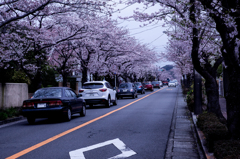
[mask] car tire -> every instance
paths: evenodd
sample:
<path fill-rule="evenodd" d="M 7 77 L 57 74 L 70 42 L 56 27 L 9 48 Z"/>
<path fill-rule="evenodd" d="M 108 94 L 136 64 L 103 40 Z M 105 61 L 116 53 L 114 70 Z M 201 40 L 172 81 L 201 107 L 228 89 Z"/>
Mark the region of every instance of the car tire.
<path fill-rule="evenodd" d="M 33 117 L 27 117 L 27 119 L 28 123 L 32 125 L 33 124 L 35 123 L 35 118 Z"/>
<path fill-rule="evenodd" d="M 119 98 L 115 97 L 115 102 L 114 100 L 113 105 L 117 105 L 117 99 Z"/>
<path fill-rule="evenodd" d="M 106 99 L 105 107 L 110 108 L 111 102 L 110 98 L 109 96 L 107 101 Z"/>
<path fill-rule="evenodd" d="M 70 121 L 71 119 L 71 114 L 72 116 L 71 111 L 71 109 L 69 108 L 67 108 L 67 113 L 66 113 L 64 118 L 65 118 L 66 121 Z"/>
<path fill-rule="evenodd" d="M 82 117 L 86 116 L 86 106 L 87 105 L 83 104 L 82 111 L 80 113 L 81 118 Z"/>

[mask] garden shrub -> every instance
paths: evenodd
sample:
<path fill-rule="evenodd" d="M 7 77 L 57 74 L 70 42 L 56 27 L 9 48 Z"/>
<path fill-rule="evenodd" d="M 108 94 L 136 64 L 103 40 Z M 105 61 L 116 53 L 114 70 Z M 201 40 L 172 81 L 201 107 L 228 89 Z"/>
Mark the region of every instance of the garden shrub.
<path fill-rule="evenodd" d="M 236 141 L 230 140 L 223 140 L 219 141 L 216 141 L 214 145 L 214 155 L 216 159 L 240 159 L 240 140 L 234 140 Z"/>
<path fill-rule="evenodd" d="M 8 116 L 5 112 L 1 111 L 0 112 L 0 120 L 4 120 L 8 118 Z"/>
<path fill-rule="evenodd" d="M 202 131 L 204 134 L 206 138 L 206 142 L 208 149 L 209 152 L 213 152 L 214 150 L 214 143 L 217 141 L 221 140 L 225 140 L 229 138 L 227 127 L 219 121 L 215 114 L 211 113 L 204 112 L 198 116 L 197 125 Z"/>
<path fill-rule="evenodd" d="M 4 120 L 8 118 L 14 117 L 15 116 L 19 116 L 21 111 L 19 110 L 22 108 L 18 107 L 10 107 L 12 108 L 8 108 L 0 110 L 0 120 Z"/>

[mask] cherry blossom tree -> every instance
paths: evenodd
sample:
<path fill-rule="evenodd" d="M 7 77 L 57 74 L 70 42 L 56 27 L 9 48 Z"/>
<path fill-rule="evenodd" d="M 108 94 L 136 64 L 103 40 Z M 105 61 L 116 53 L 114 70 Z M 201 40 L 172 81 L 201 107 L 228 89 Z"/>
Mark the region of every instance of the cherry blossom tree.
<path fill-rule="evenodd" d="M 216 72 L 217 68 L 221 63 L 223 59 L 220 53 L 221 48 L 219 45 L 221 40 L 216 41 L 212 40 L 220 37 L 216 30 L 214 22 L 208 16 L 200 4 L 194 3 L 190 0 L 180 1 L 166 1 L 160 0 L 156 1 L 139 1 L 144 3 L 147 9 L 153 5 L 159 5 L 159 11 L 149 14 L 136 11 L 134 15 L 127 18 L 133 18 L 139 21 L 152 23 L 156 23 L 160 20 L 165 20 L 167 25 L 173 25 L 175 29 L 177 26 L 178 32 L 168 32 L 168 35 L 172 38 L 179 41 L 183 47 L 187 43 L 191 45 L 187 45 L 190 49 L 185 55 L 178 58 L 183 58 L 191 55 L 192 62 L 195 68 L 206 80 L 205 84 L 208 100 L 208 111 L 215 113 L 220 119 L 225 120 L 221 112 L 219 102 L 218 86 L 216 80 Z M 135 3 L 137 1 L 133 1 L 129 2 Z M 178 51 L 174 53 L 177 55 Z M 168 16 L 168 18 L 165 17 Z M 183 61 L 183 59 L 180 60 Z"/>

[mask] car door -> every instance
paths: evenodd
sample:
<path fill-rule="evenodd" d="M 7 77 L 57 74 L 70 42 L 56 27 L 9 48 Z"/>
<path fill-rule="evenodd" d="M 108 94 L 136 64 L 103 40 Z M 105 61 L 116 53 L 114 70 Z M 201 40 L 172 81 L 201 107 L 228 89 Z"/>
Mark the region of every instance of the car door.
<path fill-rule="evenodd" d="M 69 89 L 65 89 L 65 96 L 66 98 L 69 102 L 69 104 L 72 108 L 73 109 L 75 102 L 75 100 L 71 93 Z M 72 109 L 72 111 L 73 111 L 73 110 Z"/>
<path fill-rule="evenodd" d="M 115 93 L 112 86 L 111 87 L 110 82 L 109 84 L 107 81 L 106 86 L 109 90 L 110 96 L 111 96 L 111 100 L 115 100 Z"/>
<path fill-rule="evenodd" d="M 69 91 L 71 94 L 74 100 L 74 103 L 72 107 L 72 110 L 75 114 L 75 112 L 79 112 L 82 107 L 82 105 L 81 98 L 77 98 L 77 95 L 73 90 L 69 89 Z"/>

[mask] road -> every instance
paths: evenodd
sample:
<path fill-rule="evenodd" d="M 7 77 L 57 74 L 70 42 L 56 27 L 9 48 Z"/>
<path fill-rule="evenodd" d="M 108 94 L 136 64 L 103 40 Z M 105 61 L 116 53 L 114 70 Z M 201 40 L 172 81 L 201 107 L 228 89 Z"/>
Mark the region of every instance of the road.
<path fill-rule="evenodd" d="M 107 108 L 100 106 L 87 109 L 87 114 L 84 118 L 75 114 L 70 122 L 63 122 L 45 119 L 37 119 L 35 125 L 29 125 L 26 120 L 8 126 L 0 127 L 0 158 L 45 159 L 105 159 L 109 158 L 114 159 L 118 158 L 139 159 L 159 159 L 164 158 L 169 133 L 175 104 L 177 96 L 177 92 L 178 88 L 169 88 L 165 86 L 160 89 L 155 88 L 154 92 L 147 92 L 143 95 L 139 94 L 137 99 L 126 98 L 118 100 L 118 105 Z"/>

